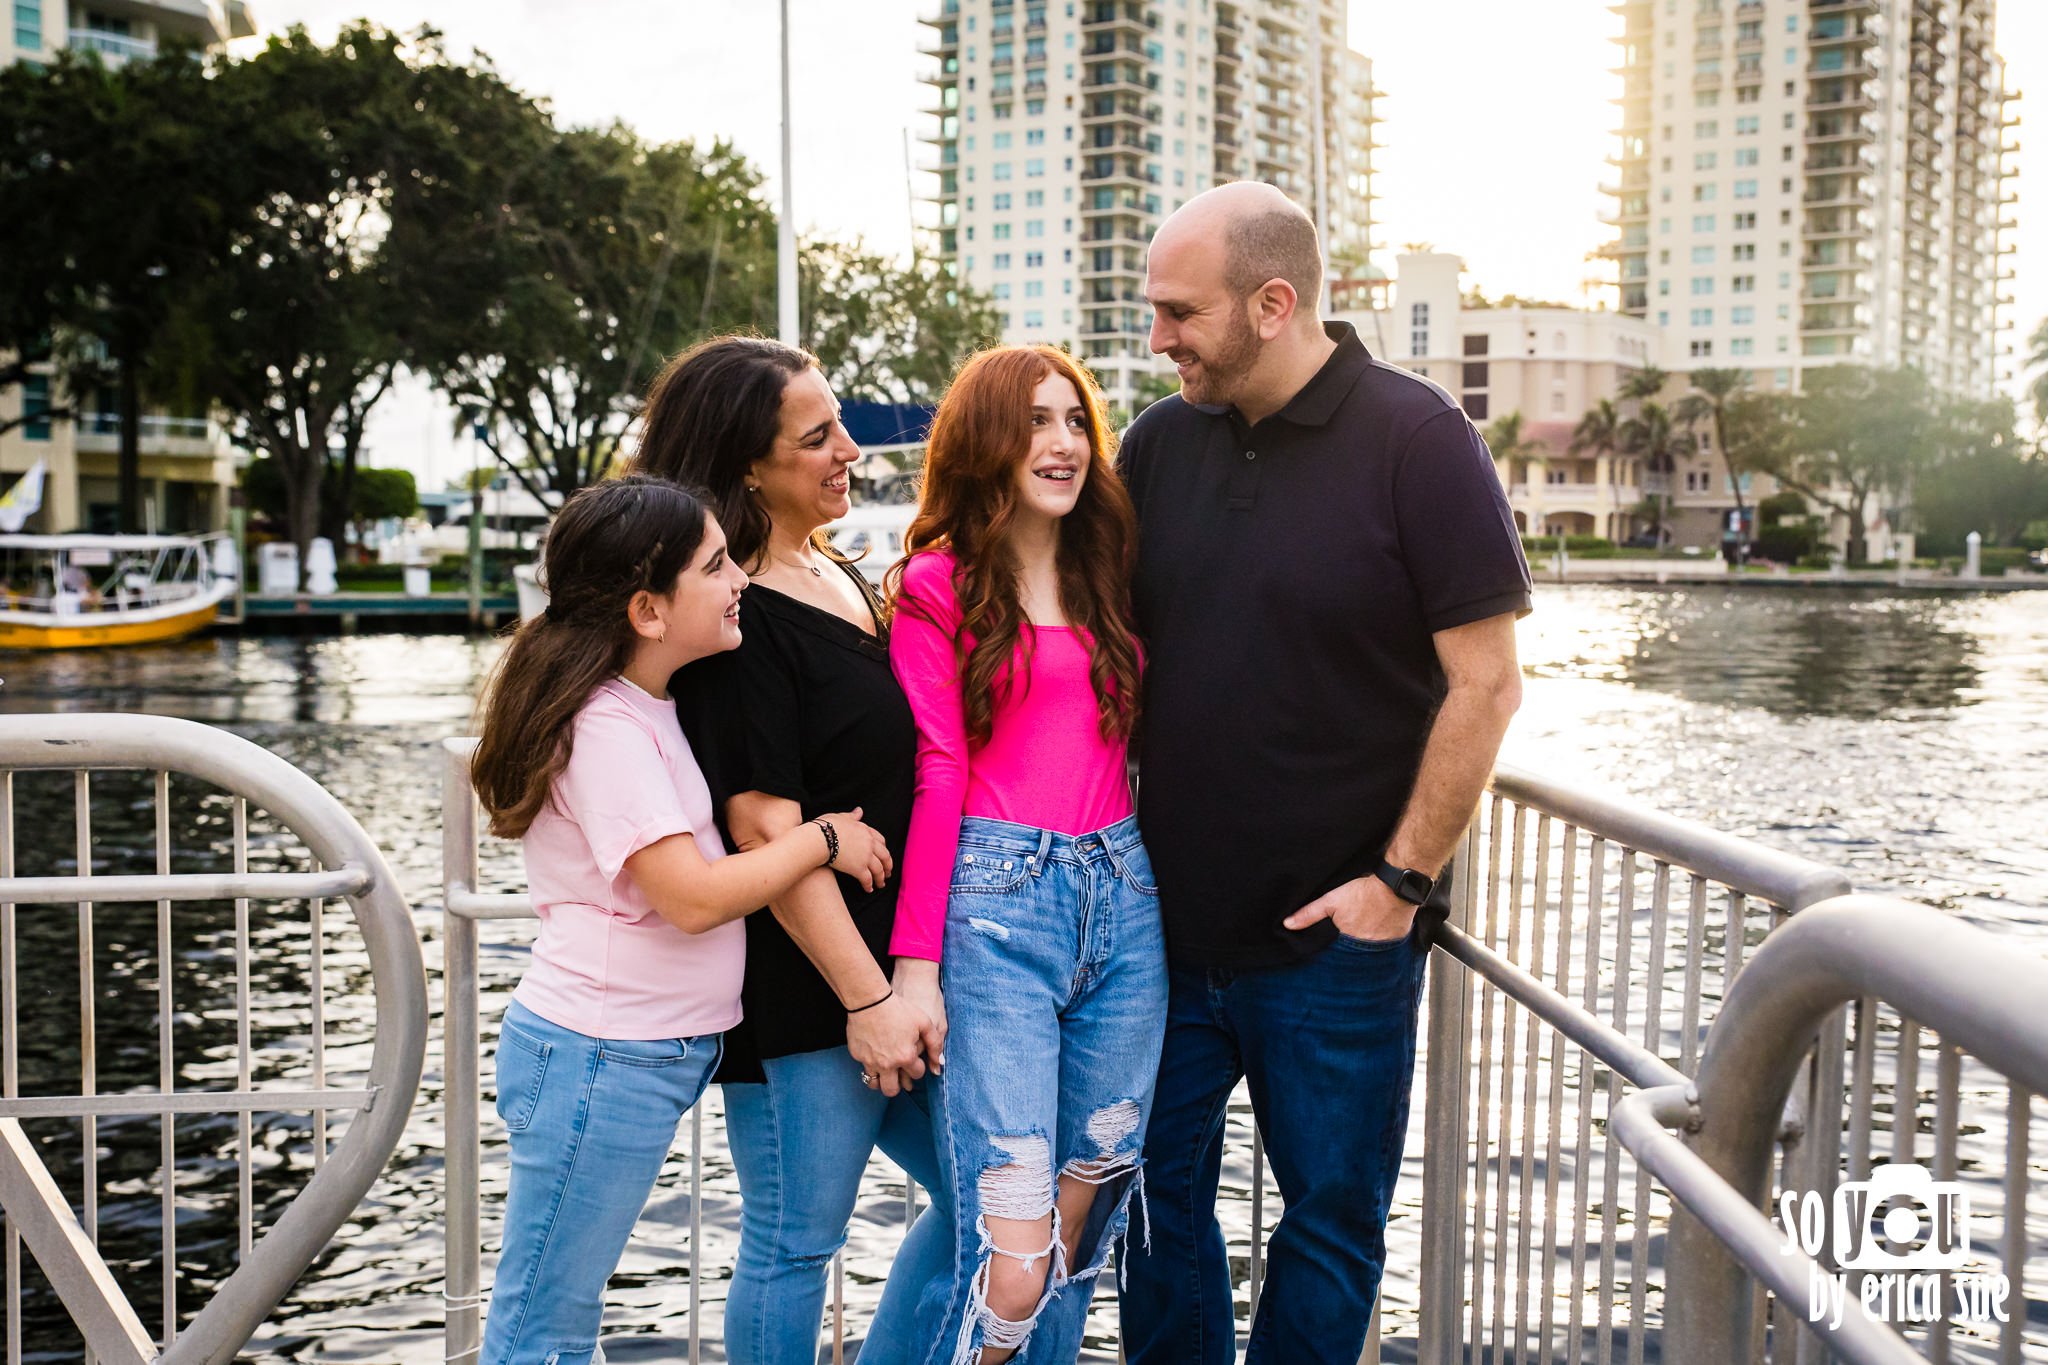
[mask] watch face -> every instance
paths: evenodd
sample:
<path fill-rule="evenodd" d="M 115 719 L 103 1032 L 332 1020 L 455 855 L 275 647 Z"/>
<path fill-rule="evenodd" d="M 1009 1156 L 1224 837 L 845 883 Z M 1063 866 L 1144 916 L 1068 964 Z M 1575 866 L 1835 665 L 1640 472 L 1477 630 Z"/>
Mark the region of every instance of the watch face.
<path fill-rule="evenodd" d="M 1418 906 L 1425 902 L 1433 889 L 1432 880 L 1413 869 L 1404 869 L 1401 874 L 1397 893 L 1403 900 Z"/>

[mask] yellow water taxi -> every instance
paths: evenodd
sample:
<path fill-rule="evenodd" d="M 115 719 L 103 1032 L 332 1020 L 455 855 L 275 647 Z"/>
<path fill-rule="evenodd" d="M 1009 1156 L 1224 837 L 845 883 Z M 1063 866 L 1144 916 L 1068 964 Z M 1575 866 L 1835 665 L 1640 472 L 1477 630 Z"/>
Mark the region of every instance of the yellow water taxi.
<path fill-rule="evenodd" d="M 222 535 L 50 535 L 0 534 L 0 648 L 43 650 L 130 645 L 175 640 L 208 627 L 217 616 L 221 602 L 234 595 L 236 574 L 232 545 Z"/>

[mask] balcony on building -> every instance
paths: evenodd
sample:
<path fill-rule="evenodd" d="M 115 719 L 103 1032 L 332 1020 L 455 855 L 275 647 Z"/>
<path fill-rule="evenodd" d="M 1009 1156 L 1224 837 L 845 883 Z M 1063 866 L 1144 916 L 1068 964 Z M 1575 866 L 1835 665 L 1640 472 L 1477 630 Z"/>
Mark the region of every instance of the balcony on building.
<path fill-rule="evenodd" d="M 1081 28 L 1084 35 L 1103 33 L 1113 34 L 1126 33 L 1141 37 L 1157 28 L 1157 20 L 1148 17 L 1145 6 L 1130 0 L 1095 0 L 1084 8 L 1081 17 Z"/>

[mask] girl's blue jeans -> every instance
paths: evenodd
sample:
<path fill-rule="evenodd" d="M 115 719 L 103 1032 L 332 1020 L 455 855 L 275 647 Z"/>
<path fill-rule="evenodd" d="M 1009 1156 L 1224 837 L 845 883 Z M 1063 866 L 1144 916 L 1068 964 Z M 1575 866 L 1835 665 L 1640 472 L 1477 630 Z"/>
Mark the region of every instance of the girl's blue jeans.
<path fill-rule="evenodd" d="M 1019 1365 L 1068 1365 L 1077 1357 L 1094 1283 L 1127 1225 L 1129 1196 L 1140 1186 L 1140 1157 L 1165 1025 L 1167 973 L 1156 882 L 1134 818 L 1079 837 L 972 816 L 964 820 L 949 899 L 941 975 L 949 1019 L 946 1072 L 933 1093 L 940 1162 L 952 1199 L 950 1273 L 928 1288 L 919 1321 L 927 1325 L 927 1362 L 967 1365 L 984 1346 L 1014 1348 Z M 987 1266 L 996 1255 L 1047 1268 L 1045 1293 L 1026 1318 L 1003 1318 L 987 1304 Z M 1055 1203 L 1062 1178 L 1098 1187 L 1070 1264 Z M 1045 1247 L 998 1247 L 984 1218 L 1031 1220 L 1052 1214 L 1051 1238 Z"/>
<path fill-rule="evenodd" d="M 703 1092 L 721 1051 L 717 1035 L 638 1042 L 595 1038 L 549 1023 L 514 1000 L 503 1018 L 497 1055 L 497 1109 L 509 1132 L 512 1163 L 503 1239 L 481 1353 L 481 1365 L 575 1365 L 602 1358 L 597 1346 L 605 1288 L 670 1150 L 678 1123 Z"/>

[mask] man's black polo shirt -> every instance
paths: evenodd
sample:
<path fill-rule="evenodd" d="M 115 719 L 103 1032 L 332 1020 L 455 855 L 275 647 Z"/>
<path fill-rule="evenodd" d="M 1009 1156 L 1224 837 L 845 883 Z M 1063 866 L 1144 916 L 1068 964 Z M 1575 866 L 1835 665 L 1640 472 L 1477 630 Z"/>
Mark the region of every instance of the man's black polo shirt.
<path fill-rule="evenodd" d="M 1485 445 L 1457 405 L 1436 385 L 1371 358 L 1350 325 L 1327 325 L 1338 350 L 1282 411 L 1249 428 L 1233 409 L 1193 406 L 1176 395 L 1150 405 L 1123 436 L 1121 464 L 1141 521 L 1134 608 L 1147 651 L 1138 815 L 1161 890 L 1169 952 L 1176 965 L 1254 967 L 1310 957 L 1337 936 L 1331 921 L 1295 933 L 1281 919 L 1335 886 L 1373 871 L 1406 803 L 1445 684 L 1431 633 L 1531 607 L 1531 583 L 1512 516 Z"/>

